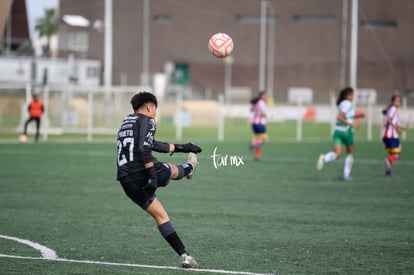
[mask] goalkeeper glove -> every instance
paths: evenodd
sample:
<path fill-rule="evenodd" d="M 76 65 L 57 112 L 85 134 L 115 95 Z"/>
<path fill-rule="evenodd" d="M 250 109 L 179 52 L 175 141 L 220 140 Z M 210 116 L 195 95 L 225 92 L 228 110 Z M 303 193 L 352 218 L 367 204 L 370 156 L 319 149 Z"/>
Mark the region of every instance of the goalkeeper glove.
<path fill-rule="evenodd" d="M 202 152 L 202 149 L 198 146 L 192 143 L 187 143 L 185 144 L 174 144 L 175 147 L 174 152 L 182 152 L 187 153 L 191 152 L 194 153 L 198 153 Z"/>

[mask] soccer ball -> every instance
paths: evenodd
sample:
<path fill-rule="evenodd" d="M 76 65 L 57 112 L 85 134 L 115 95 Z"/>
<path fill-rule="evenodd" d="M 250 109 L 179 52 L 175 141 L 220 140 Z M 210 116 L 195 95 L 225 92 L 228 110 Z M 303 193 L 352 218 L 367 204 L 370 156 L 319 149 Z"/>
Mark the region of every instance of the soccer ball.
<path fill-rule="evenodd" d="M 216 33 L 210 38 L 208 46 L 209 46 L 209 50 L 213 55 L 217 57 L 222 58 L 226 57 L 232 53 L 234 45 L 232 38 L 228 35 L 224 33 Z"/>
<path fill-rule="evenodd" d="M 22 143 L 26 143 L 27 141 L 27 136 L 23 134 L 19 136 L 19 142 Z"/>

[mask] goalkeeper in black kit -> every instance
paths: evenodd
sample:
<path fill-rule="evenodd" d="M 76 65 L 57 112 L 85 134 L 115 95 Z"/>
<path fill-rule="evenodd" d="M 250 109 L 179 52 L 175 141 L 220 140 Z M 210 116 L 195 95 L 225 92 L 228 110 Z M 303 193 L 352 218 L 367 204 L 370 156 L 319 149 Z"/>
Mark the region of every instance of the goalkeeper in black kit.
<path fill-rule="evenodd" d="M 128 115 L 123 121 L 118 133 L 117 144 L 117 179 L 121 184 L 127 196 L 149 214 L 153 217 L 161 234 L 169 244 L 181 258 L 181 265 L 185 268 L 198 268 L 198 264 L 194 259 L 187 251 L 182 241 L 176 232 L 165 209 L 155 194 L 157 188 L 167 186 L 170 180 L 178 180 L 186 177 L 190 179 L 193 175 L 197 162 L 196 154 L 202 152 L 201 148 L 196 145 L 191 143 L 183 144 L 171 144 L 155 140 L 156 124 L 155 120 L 157 105 L 157 99 L 152 93 L 146 92 L 141 92 L 132 96 L 131 103 L 134 113 Z M 166 153 L 181 152 L 188 153 L 187 162 L 182 164 L 177 165 L 165 162 L 160 162 L 152 155 L 152 151 Z"/>

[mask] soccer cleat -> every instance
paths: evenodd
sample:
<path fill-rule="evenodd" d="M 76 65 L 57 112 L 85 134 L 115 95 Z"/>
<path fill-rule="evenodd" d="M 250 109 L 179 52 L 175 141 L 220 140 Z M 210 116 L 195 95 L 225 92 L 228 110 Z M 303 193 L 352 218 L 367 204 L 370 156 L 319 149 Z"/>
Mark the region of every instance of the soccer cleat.
<path fill-rule="evenodd" d="M 195 153 L 190 152 L 187 157 L 187 163 L 190 163 L 191 164 L 193 168 L 192 170 L 187 176 L 188 179 L 191 179 L 195 171 L 196 166 L 198 162 L 197 161 L 197 157 Z"/>
<path fill-rule="evenodd" d="M 346 181 L 350 181 L 353 179 L 349 176 L 343 176 L 343 180 Z"/>
<path fill-rule="evenodd" d="M 198 268 L 198 264 L 193 257 L 186 253 L 181 255 L 182 267 L 185 268 Z"/>
<path fill-rule="evenodd" d="M 324 163 L 324 154 L 321 154 L 319 157 L 318 161 L 317 162 L 317 170 L 320 171 L 323 169 Z"/>
<path fill-rule="evenodd" d="M 387 170 L 385 174 L 385 177 L 389 177 L 392 178 L 393 176 L 392 172 L 390 171 L 392 170 Z"/>

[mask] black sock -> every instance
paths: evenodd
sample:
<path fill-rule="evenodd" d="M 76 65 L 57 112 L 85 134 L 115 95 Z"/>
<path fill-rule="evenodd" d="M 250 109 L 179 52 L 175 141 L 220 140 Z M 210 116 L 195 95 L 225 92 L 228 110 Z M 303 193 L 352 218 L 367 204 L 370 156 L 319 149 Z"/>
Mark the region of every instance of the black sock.
<path fill-rule="evenodd" d="M 185 253 L 186 253 L 186 251 L 183 243 L 179 237 L 171 223 L 172 222 L 166 222 L 166 223 L 159 225 L 158 228 L 161 234 L 164 238 L 176 252 L 179 256 Z"/>
<path fill-rule="evenodd" d="M 178 180 L 186 176 L 190 173 L 192 172 L 193 168 L 191 164 L 189 163 L 185 163 L 177 165 L 178 169 L 178 173 L 179 172 L 177 177 L 176 180 Z"/>

